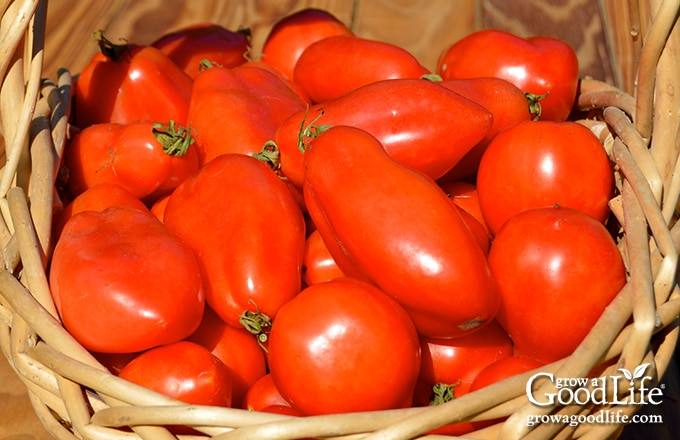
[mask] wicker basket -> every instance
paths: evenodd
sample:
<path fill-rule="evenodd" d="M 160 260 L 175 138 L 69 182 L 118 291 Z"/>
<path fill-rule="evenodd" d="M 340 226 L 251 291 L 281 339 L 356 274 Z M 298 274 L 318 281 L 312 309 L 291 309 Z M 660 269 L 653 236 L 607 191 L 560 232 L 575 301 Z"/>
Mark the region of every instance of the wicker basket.
<path fill-rule="evenodd" d="M 538 407 L 527 401 L 526 382 L 534 372 L 525 373 L 436 407 L 299 418 L 227 408 L 187 406 L 113 376 L 63 329 L 53 304 L 45 271 L 52 244 L 50 234 L 52 208 L 58 202 L 54 187 L 68 130 L 71 76 L 64 70 L 54 82 L 42 78 L 47 1 L 17 0 L 5 7 L 0 35 L 0 71 L 2 78 L 0 105 L 2 152 L 7 158 L 0 174 L 0 242 L 4 266 L 0 274 L 0 348 L 25 385 L 36 413 L 52 436 L 61 439 L 176 439 L 164 425 L 190 425 L 206 437 L 217 439 L 289 439 L 313 437 L 341 439 L 417 439 L 435 427 L 458 421 L 492 419 L 509 416 L 508 420 L 471 433 L 469 438 L 605 438 L 620 435 L 621 424 L 583 424 L 578 426 L 544 423 L 528 428 L 525 417 L 545 414 L 584 415 L 606 410 L 630 415 L 642 407 L 634 403 L 595 408 L 592 404 Z M 675 223 L 680 192 L 679 132 L 680 88 L 680 34 L 673 30 L 680 8 L 680 0 L 651 1 L 653 22 L 643 40 L 634 97 L 604 82 L 584 78 L 577 104 L 592 117 L 581 122 L 598 134 L 617 167 L 617 194 L 610 205 L 621 230 L 615 231 L 630 274 L 628 282 L 574 354 L 540 370 L 561 377 L 584 377 L 596 365 L 609 359 L 603 378 L 623 368 L 633 371 L 638 364 L 651 363 L 654 385 L 659 385 L 673 358 L 678 335 L 677 321 L 680 314 L 680 296 L 676 280 L 680 227 Z M 539 391 L 549 391 L 553 385 L 545 382 Z"/>

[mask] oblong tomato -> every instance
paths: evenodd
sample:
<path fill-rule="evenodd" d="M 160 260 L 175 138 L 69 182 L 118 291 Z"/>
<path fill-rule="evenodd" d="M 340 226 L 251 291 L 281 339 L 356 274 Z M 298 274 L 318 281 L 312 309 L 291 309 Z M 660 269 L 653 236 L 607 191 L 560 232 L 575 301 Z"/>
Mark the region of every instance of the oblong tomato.
<path fill-rule="evenodd" d="M 280 307 L 298 293 L 301 288 L 301 270 L 305 239 L 305 222 L 300 208 L 284 181 L 262 161 L 244 154 L 225 154 L 215 158 L 177 188 L 170 197 L 164 212 L 164 223 L 196 251 L 206 287 L 206 299 L 211 308 L 229 325 L 239 328 L 241 315 L 247 311 L 260 312 L 273 319 Z"/>
<path fill-rule="evenodd" d="M 338 266 L 349 276 L 371 281 L 400 302 L 409 312 L 421 334 L 433 337 L 452 337 L 461 336 L 490 322 L 498 309 L 498 293 L 483 251 L 461 218 L 455 206 L 433 180 L 398 163 L 390 157 L 377 139 L 365 131 L 355 127 L 337 126 L 326 130 L 314 140 L 304 156 L 305 162 L 304 197 L 310 215 Z"/>
<path fill-rule="evenodd" d="M 415 327 L 404 309 L 390 297 L 373 285 L 348 278 L 342 278 L 310 286 L 282 307 L 273 324 L 269 344 L 269 365 L 275 387 L 292 407 L 307 415 L 341 413 L 409 407 L 420 364 L 420 348 Z"/>
<path fill-rule="evenodd" d="M 614 177 L 613 168 L 599 139 L 587 128 L 580 124 L 571 122 L 529 121 L 514 126 L 498 134 L 488 146 L 481 160 L 477 176 L 477 191 L 481 209 L 490 231 L 495 234 L 505 222 L 514 215 L 528 209 L 558 205 L 582 210 L 604 224 L 609 216 L 609 202 L 614 190 Z"/>
<path fill-rule="evenodd" d="M 187 245 L 149 212 L 125 206 L 113 206 L 101 212 L 89 211 L 78 213 L 68 220 L 54 249 L 49 276 L 52 295 L 65 327 L 82 345 L 90 350 L 103 353 L 122 353 L 139 352 L 158 345 L 175 342 L 188 336 L 199 326 L 204 308 L 204 288 L 196 256 Z"/>
<path fill-rule="evenodd" d="M 322 39 L 309 45 L 300 56 L 295 67 L 293 80 L 302 87 L 313 102 L 318 103 L 337 98 L 346 93 L 365 85 L 382 80 L 401 78 L 420 78 L 430 73 L 411 53 L 399 46 L 386 42 L 353 36 L 334 36 Z"/>
<path fill-rule="evenodd" d="M 555 361 L 571 354 L 591 329 L 604 310 L 626 282 L 626 272 L 623 260 L 615 242 L 604 225 L 582 211 L 565 207 L 549 207 L 527 210 L 514 216 L 504 224 L 493 241 L 488 259 L 501 295 L 501 305 L 497 318 L 513 340 L 515 353 L 547 363 Z"/>
<path fill-rule="evenodd" d="M 492 123 L 492 116 L 487 109 L 431 81 L 418 79 L 393 79 L 376 82 L 359 88 L 337 99 L 313 106 L 292 115 L 278 127 L 274 140 L 280 151 L 281 171 L 293 184 L 301 187 L 304 173 L 303 162 L 303 152 L 310 141 L 324 127 L 340 125 L 354 126 L 368 132 L 378 139 L 392 158 L 402 164 L 437 179 L 447 172 L 478 142 L 485 136 Z"/>

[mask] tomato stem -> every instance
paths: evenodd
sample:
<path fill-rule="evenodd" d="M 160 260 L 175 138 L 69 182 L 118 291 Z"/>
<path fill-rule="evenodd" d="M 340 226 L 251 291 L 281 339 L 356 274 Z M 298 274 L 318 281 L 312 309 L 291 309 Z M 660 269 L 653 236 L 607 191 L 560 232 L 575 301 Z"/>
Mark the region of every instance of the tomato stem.
<path fill-rule="evenodd" d="M 430 399 L 430 406 L 434 406 L 442 404 L 455 399 L 455 388 L 460 384 L 460 381 L 454 384 L 450 384 L 436 383 L 432 388 L 433 393 Z"/>
<path fill-rule="evenodd" d="M 280 157 L 280 151 L 277 144 L 271 140 L 265 143 L 261 151 L 253 154 L 253 157 L 262 161 L 268 164 L 272 170 L 277 171 L 281 168 Z"/>
<path fill-rule="evenodd" d="M 303 154 L 309 147 L 309 142 L 317 137 L 325 131 L 332 127 L 328 125 L 315 125 L 325 112 L 321 109 L 318 115 L 307 125 L 305 125 L 309 111 L 309 105 L 306 108 L 305 114 L 301 123 L 300 130 L 298 136 L 298 148 Z"/>
<path fill-rule="evenodd" d="M 129 49 L 129 45 L 127 42 L 123 44 L 116 44 L 107 39 L 104 35 L 103 30 L 98 30 L 93 32 L 92 36 L 97 43 L 102 54 L 110 60 L 114 62 L 120 62 Z"/>
<path fill-rule="evenodd" d="M 549 92 L 544 93 L 546 94 L 539 95 L 528 92 L 523 93 L 527 99 L 528 103 L 529 109 L 530 114 L 534 116 L 533 120 L 538 121 L 542 114 L 542 106 L 540 101 L 548 96 Z"/>
<path fill-rule="evenodd" d="M 155 137 L 161 144 L 165 153 L 174 156 L 183 156 L 188 150 L 188 149 L 195 141 L 191 127 L 190 125 L 188 129 L 180 125 L 176 125 L 174 121 L 170 120 L 166 127 L 164 124 L 154 124 L 152 128 Z"/>
<path fill-rule="evenodd" d="M 258 311 L 256 312 L 248 310 L 241 314 L 239 321 L 247 331 L 256 336 L 259 345 L 266 353 L 268 350 L 264 344 L 267 342 L 269 333 L 272 325 L 272 321 L 270 317 Z"/>

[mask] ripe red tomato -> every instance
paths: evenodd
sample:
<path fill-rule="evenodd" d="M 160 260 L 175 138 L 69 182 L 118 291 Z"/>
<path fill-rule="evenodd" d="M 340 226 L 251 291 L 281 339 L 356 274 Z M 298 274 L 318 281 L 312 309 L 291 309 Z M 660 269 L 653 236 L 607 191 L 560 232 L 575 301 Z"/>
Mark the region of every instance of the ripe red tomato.
<path fill-rule="evenodd" d="M 415 79 L 393 79 L 376 82 L 359 88 L 337 99 L 313 106 L 294 114 L 281 124 L 274 139 L 280 151 L 281 171 L 294 185 L 301 186 L 304 174 L 303 152 L 320 127 L 343 125 L 358 127 L 370 133 L 378 139 L 393 159 L 408 167 L 426 174 L 436 180 L 447 172 L 478 142 L 485 136 L 492 123 L 492 115 L 483 107 L 431 81 Z M 301 127 L 309 128 L 301 133 Z"/>
<path fill-rule="evenodd" d="M 582 210 L 604 224 L 609 216 L 609 200 L 614 190 L 614 179 L 613 168 L 601 143 L 591 131 L 582 125 L 574 122 L 529 121 L 514 126 L 500 133 L 492 140 L 482 158 L 477 177 L 477 190 L 481 209 L 491 232 L 495 234 L 506 220 L 518 213 L 533 208 L 558 205 Z"/>
<path fill-rule="evenodd" d="M 345 276 L 333 259 L 318 230 L 313 230 L 306 239 L 303 263 L 303 281 L 307 286 Z"/>
<path fill-rule="evenodd" d="M 398 163 L 388 155 L 380 142 L 367 132 L 355 127 L 337 126 L 325 131 L 315 139 L 304 155 L 305 175 L 303 190 L 308 211 L 336 263 L 348 276 L 371 281 L 400 302 L 411 315 L 420 333 L 426 336 L 447 338 L 461 336 L 491 321 L 498 308 L 498 293 L 484 254 L 447 195 L 429 178 Z"/>
<path fill-rule="evenodd" d="M 250 48 L 250 36 L 248 31 L 231 31 L 216 23 L 198 23 L 164 34 L 154 41 L 151 45 L 159 49 L 178 65 L 188 75 L 193 79 L 199 74 L 201 61 L 206 60 L 212 63 L 224 67 L 234 67 L 246 62 L 246 56 Z"/>
<path fill-rule="evenodd" d="M 189 245 L 197 253 L 206 288 L 206 299 L 211 308 L 229 325 L 240 327 L 240 317 L 245 311 L 260 312 L 273 319 L 279 308 L 297 294 L 301 288 L 301 270 L 305 239 L 305 221 L 298 205 L 285 183 L 263 162 L 245 154 L 224 154 L 213 159 L 196 174 L 188 179 L 173 192 L 167 204 L 164 215 L 164 223 Z"/>
<path fill-rule="evenodd" d="M 249 388 L 262 377 L 266 374 L 266 360 L 264 352 L 253 335 L 241 327 L 235 328 L 225 323 L 210 307 L 206 307 L 203 318 L 199 327 L 187 340 L 197 343 L 206 348 L 226 365 L 229 370 L 232 381 L 232 402 L 235 407 L 240 406 Z"/>
<path fill-rule="evenodd" d="M 179 124 L 185 124 L 192 88 L 192 79 L 166 55 L 155 47 L 132 44 L 115 45 L 100 35 L 99 44 L 101 49 L 80 72 L 75 82 L 73 90 L 73 120 L 75 125 L 80 128 L 99 123 L 116 123 L 125 124 L 142 120 L 146 120 L 163 123 L 172 120 Z"/>
<path fill-rule="evenodd" d="M 565 207 L 549 207 L 527 210 L 514 216 L 500 229 L 492 244 L 488 259 L 501 293 L 501 307 L 497 318 L 513 340 L 516 354 L 549 363 L 571 354 L 587 334 L 610 302 L 626 282 L 625 266 L 616 244 L 604 225 L 581 211 Z"/>
<path fill-rule="evenodd" d="M 263 411 L 271 407 L 288 407 L 292 409 L 290 404 L 279 392 L 273 380 L 271 373 L 267 373 L 258 379 L 248 390 L 245 396 L 242 407 L 245 409 L 255 411 Z"/>
<path fill-rule="evenodd" d="M 203 70 L 195 79 L 188 115 L 189 124 L 196 130 L 196 144 L 202 165 L 221 154 L 238 153 L 251 155 L 261 151 L 267 142 L 273 138 L 279 125 L 291 115 L 305 108 L 306 102 L 282 79 L 270 71 L 249 63 L 232 68 L 225 68 L 214 66 Z"/>
<path fill-rule="evenodd" d="M 191 404 L 230 407 L 232 403 L 232 380 L 229 369 L 216 357 L 205 348 L 195 343 L 186 341 L 180 341 L 173 343 L 153 348 L 139 355 L 131 361 L 119 372 L 118 376 L 129 381 L 183 402 Z"/>
<path fill-rule="evenodd" d="M 480 207 L 478 194 L 476 184 L 468 181 L 447 181 L 445 182 L 437 182 L 442 189 L 450 198 L 452 202 L 470 214 L 482 224 L 488 233 L 489 230 Z"/>
<path fill-rule="evenodd" d="M 353 32 L 344 24 L 333 15 L 327 11 L 314 8 L 306 8 L 284 17 L 275 23 L 265 40 L 262 50 L 262 61 L 274 67 L 289 79 L 293 79 L 295 66 L 302 52 L 311 44 L 324 38 L 338 35 L 353 36 Z"/>
<path fill-rule="evenodd" d="M 342 278 L 310 286 L 282 307 L 274 321 L 269 339 L 269 364 L 274 384 L 284 398 L 296 409 L 307 415 L 329 414 L 409 407 L 420 364 L 420 348 L 416 330 L 408 315 L 400 305 L 375 286 L 349 278 Z"/>
<path fill-rule="evenodd" d="M 68 220 L 54 249 L 49 276 L 52 295 L 65 327 L 86 349 L 104 353 L 121 353 L 138 352 L 157 345 L 175 342 L 188 336 L 198 327 L 204 310 L 204 291 L 198 263 L 192 250 L 149 212 L 129 207 L 113 206 L 101 212 L 87 211 L 75 215 Z"/>
<path fill-rule="evenodd" d="M 153 203 L 157 198 L 170 192 L 186 178 L 198 170 L 199 165 L 197 152 L 190 131 L 171 122 L 166 125 L 145 121 L 126 124 L 98 124 L 90 126 L 77 133 L 67 145 L 64 154 L 64 162 L 69 171 L 69 190 L 74 197 L 91 187 L 103 183 L 113 183 L 118 184 L 143 201 Z"/>
<path fill-rule="evenodd" d="M 532 120 L 528 102 L 524 92 L 508 81 L 499 78 L 489 77 L 482 78 L 456 79 L 441 81 L 439 84 L 479 104 L 491 112 L 493 119 L 493 124 L 483 139 L 472 148 L 440 181 L 456 181 L 476 175 L 481 157 L 492 138 L 501 131 L 522 122 Z"/>
<path fill-rule="evenodd" d="M 486 77 L 495 77 L 507 80 L 523 91 L 536 95 L 547 95 L 540 100 L 541 110 L 540 119 L 550 121 L 562 121 L 567 119 L 574 104 L 578 85 L 579 73 L 578 59 L 573 48 L 563 41 L 554 38 L 539 36 L 524 38 L 499 30 L 488 29 L 474 32 L 459 40 L 443 51 L 438 61 L 437 72 L 445 79 L 456 79 Z"/>
<path fill-rule="evenodd" d="M 336 98 L 362 86 L 382 80 L 401 78 L 411 78 L 418 79 L 431 72 L 427 69 L 409 52 L 399 46 L 385 42 L 353 36 L 334 36 L 322 39 L 309 45 L 300 56 L 294 70 L 294 81 L 302 86 L 312 101 L 316 103 L 324 102 Z"/>

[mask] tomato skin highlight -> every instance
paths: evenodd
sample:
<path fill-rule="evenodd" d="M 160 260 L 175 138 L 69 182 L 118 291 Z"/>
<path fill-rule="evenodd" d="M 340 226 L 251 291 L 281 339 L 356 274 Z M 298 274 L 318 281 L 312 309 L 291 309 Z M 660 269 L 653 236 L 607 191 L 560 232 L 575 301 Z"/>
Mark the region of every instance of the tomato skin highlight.
<path fill-rule="evenodd" d="M 582 210 L 602 223 L 606 223 L 610 213 L 608 202 L 614 192 L 614 175 L 612 166 L 602 144 L 589 129 L 575 122 L 528 121 L 514 126 L 498 134 L 488 146 L 482 158 L 477 177 L 477 191 L 481 209 L 492 234 L 497 233 L 503 223 L 516 214 L 528 209 L 558 205 Z"/>
<path fill-rule="evenodd" d="M 487 109 L 431 81 L 416 79 L 394 79 L 376 82 L 359 88 L 337 99 L 313 106 L 292 115 L 278 127 L 274 140 L 280 151 L 281 171 L 295 186 L 301 186 L 304 175 L 303 156 L 300 145 L 301 127 L 346 125 L 360 128 L 370 133 L 378 139 L 393 159 L 404 165 L 424 173 L 434 179 L 438 179 L 451 169 L 472 147 L 484 137 L 492 123 L 492 116 Z M 311 139 L 303 136 L 302 150 Z"/>
<path fill-rule="evenodd" d="M 420 348 L 416 330 L 406 311 L 390 297 L 373 285 L 348 278 L 342 278 L 310 286 L 282 307 L 273 324 L 269 344 L 269 364 L 275 387 L 292 407 L 307 415 L 342 413 L 407 407 L 410 403 L 420 364 Z"/>
<path fill-rule="evenodd" d="M 311 44 L 324 38 L 338 35 L 353 36 L 354 34 L 347 26 L 327 11 L 315 8 L 306 8 L 286 16 L 275 23 L 263 44 L 262 53 L 262 61 L 272 66 L 289 79 L 293 80 L 295 66 L 303 51 Z"/>
<path fill-rule="evenodd" d="M 314 230 L 308 235 L 305 245 L 305 251 L 303 263 L 303 280 L 306 285 L 312 285 L 318 283 L 345 276 L 334 260 L 323 240 L 318 230 Z"/>
<path fill-rule="evenodd" d="M 224 154 L 213 159 L 196 174 L 188 179 L 173 192 L 164 210 L 164 222 L 196 252 L 206 287 L 206 299 L 211 308 L 229 325 L 240 327 L 240 315 L 246 311 L 261 312 L 273 319 L 280 307 L 298 293 L 301 288 L 301 269 L 305 239 L 305 222 L 299 206 L 284 182 L 263 162 L 250 156 L 241 154 Z M 203 215 L 191 215 L 198 212 Z"/>
<path fill-rule="evenodd" d="M 389 157 L 377 139 L 361 129 L 345 126 L 329 128 L 316 138 L 304 155 L 305 165 L 304 197 L 311 217 L 338 266 L 347 275 L 371 281 L 402 304 L 412 317 L 420 333 L 427 336 L 444 338 L 461 336 L 491 321 L 498 308 L 498 293 L 484 253 L 445 193 L 428 177 L 405 167 Z"/>
<path fill-rule="evenodd" d="M 314 103 L 324 102 L 341 96 L 362 86 L 382 80 L 401 78 L 420 78 L 430 73 L 411 53 L 398 46 L 385 42 L 353 36 L 334 36 L 319 40 L 308 46 L 301 55 L 296 63 L 293 80 L 303 88 Z"/>
<path fill-rule="evenodd" d="M 540 119 L 547 121 L 563 121 L 567 119 L 573 107 L 578 87 L 579 71 L 578 58 L 573 48 L 563 41 L 554 38 L 539 36 L 523 38 L 508 32 L 491 29 L 486 29 L 469 34 L 456 42 L 442 52 L 438 61 L 437 72 L 444 80 L 486 77 L 494 77 L 507 80 L 523 91 L 538 95 L 547 95 L 539 100 L 542 108 Z"/>
<path fill-rule="evenodd" d="M 497 318 L 513 340 L 515 354 L 533 358 L 544 363 L 556 361 L 572 353 L 626 282 L 626 272 L 623 260 L 615 242 L 604 225 L 581 211 L 565 207 L 549 207 L 529 210 L 516 215 L 506 222 L 496 236 L 490 250 L 488 260 L 498 284 L 502 300 Z"/>
<path fill-rule="evenodd" d="M 204 290 L 197 260 L 192 250 L 149 212 L 125 206 L 113 206 L 101 212 L 87 211 L 75 215 L 67 221 L 54 250 L 49 276 L 53 298 L 66 328 L 86 349 L 104 353 L 126 353 L 143 351 L 154 346 L 175 342 L 188 336 L 198 327 L 204 308 Z"/>

